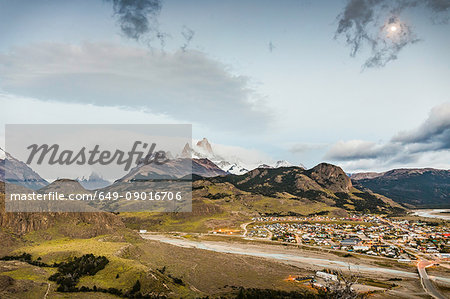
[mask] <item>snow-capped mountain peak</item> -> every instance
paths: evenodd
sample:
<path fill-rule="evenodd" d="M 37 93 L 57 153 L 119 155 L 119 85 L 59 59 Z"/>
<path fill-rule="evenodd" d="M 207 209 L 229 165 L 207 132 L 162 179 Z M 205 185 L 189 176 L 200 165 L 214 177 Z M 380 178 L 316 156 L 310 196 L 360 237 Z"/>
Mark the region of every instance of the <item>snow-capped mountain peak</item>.
<path fill-rule="evenodd" d="M 190 143 L 186 143 L 186 144 L 183 149 L 181 155 L 182 158 L 191 158 L 193 153 L 193 151 L 189 144 Z"/>
<path fill-rule="evenodd" d="M 181 156 L 183 158 L 192 158 L 199 159 L 206 158 L 210 160 L 214 163 L 221 169 L 229 173 L 238 175 L 243 174 L 255 168 L 270 168 L 289 167 L 294 165 L 285 160 L 281 160 L 274 163 L 273 162 L 261 161 L 258 162 L 254 161 L 252 162 L 239 156 L 233 151 L 225 151 L 218 145 L 211 145 L 207 138 L 203 138 L 197 142 L 192 144 L 192 148 L 188 142 L 183 149 Z"/>
<path fill-rule="evenodd" d="M 280 160 L 278 161 L 274 164 L 274 168 L 285 167 L 290 167 L 294 165 L 289 162 L 285 160 Z"/>
<path fill-rule="evenodd" d="M 247 173 L 249 170 L 244 166 L 240 164 L 236 163 L 232 163 L 225 161 L 220 161 L 216 163 L 221 169 L 228 172 L 229 173 L 239 175 Z"/>
<path fill-rule="evenodd" d="M 272 166 L 264 163 L 262 164 L 261 164 L 256 168 L 274 168 Z"/>
<path fill-rule="evenodd" d="M 0 159 L 3 160 L 6 158 L 6 153 L 1 147 L 0 149 Z"/>

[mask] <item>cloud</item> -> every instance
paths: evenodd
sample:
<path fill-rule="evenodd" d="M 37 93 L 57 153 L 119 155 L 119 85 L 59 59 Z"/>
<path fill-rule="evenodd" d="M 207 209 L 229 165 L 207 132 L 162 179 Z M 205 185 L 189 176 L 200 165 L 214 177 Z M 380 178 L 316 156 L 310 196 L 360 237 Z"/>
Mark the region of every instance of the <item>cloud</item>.
<path fill-rule="evenodd" d="M 373 142 L 366 141 L 360 140 L 353 140 L 349 141 L 340 141 L 333 145 L 327 153 L 326 158 L 334 160 L 347 161 L 351 160 L 368 159 L 376 159 L 385 157 L 389 157 L 395 154 L 398 149 L 397 145 L 387 144 L 377 144 Z"/>
<path fill-rule="evenodd" d="M 182 29 L 181 34 L 185 40 L 184 44 L 181 47 L 182 51 L 185 52 L 187 47 L 189 46 L 195 34 L 195 31 L 194 31 L 188 27 L 187 26 L 183 26 L 183 31 Z"/>
<path fill-rule="evenodd" d="M 362 140 L 340 141 L 332 145 L 325 156 L 327 160 L 344 162 L 344 164 L 352 169 L 371 166 L 376 168 L 383 167 L 391 167 L 394 165 L 415 165 L 418 163 L 426 163 L 425 157 L 433 157 L 434 160 L 438 160 L 441 167 L 448 168 L 450 159 L 450 103 L 445 103 L 435 107 L 431 111 L 428 118 L 416 129 L 406 132 L 400 132 L 389 141 L 385 143 L 376 143 Z M 440 160 L 448 158 L 445 163 Z M 441 159 L 435 157 L 439 155 Z"/>
<path fill-rule="evenodd" d="M 157 17 L 159 16 L 162 6 L 161 0 L 105 0 L 113 3 L 114 16 L 115 16 L 123 34 L 128 38 L 133 39 L 137 41 L 144 40 L 149 44 L 151 40 L 155 37 L 159 39 L 164 43 L 164 34 L 160 32 Z"/>
<path fill-rule="evenodd" d="M 271 52 L 272 53 L 276 47 L 271 40 L 268 45 L 269 52 Z"/>
<path fill-rule="evenodd" d="M 443 23 L 448 22 L 450 7 L 450 1 L 446 0 L 427 0 L 423 1 L 413 0 L 349 0 L 343 11 L 337 17 L 338 25 L 335 34 L 335 38 L 344 37 L 347 44 L 350 48 L 350 55 L 353 57 L 361 51 L 364 46 L 369 47 L 371 53 L 364 63 L 363 68 L 382 67 L 392 61 L 397 59 L 400 52 L 406 47 L 419 41 L 412 29 L 410 25 L 402 21 L 401 16 L 402 12 L 408 9 L 416 8 L 421 9 L 421 14 L 424 11 L 432 12 L 433 20 L 440 17 Z"/>
<path fill-rule="evenodd" d="M 15 48 L 6 53 L 0 53 L 0 88 L 9 93 L 46 100 L 77 103 L 86 103 L 102 106 L 123 106 L 134 109 L 144 109 L 154 113 L 162 113 L 185 122 L 193 122 L 207 124 L 216 129 L 229 130 L 237 129 L 249 131 L 264 129 L 265 125 L 270 121 L 270 117 L 259 97 L 249 88 L 249 78 L 231 74 L 226 66 L 207 57 L 204 53 L 190 50 L 185 52 L 166 53 L 116 45 L 96 43 L 86 43 L 79 45 L 44 43 Z"/>
<path fill-rule="evenodd" d="M 300 143 L 292 145 L 289 149 L 289 151 L 294 154 L 300 154 L 311 151 L 314 151 L 325 148 L 328 145 L 321 143 Z"/>
<path fill-rule="evenodd" d="M 432 109 L 428 118 L 419 128 L 408 132 L 402 132 L 398 134 L 392 139 L 394 142 L 398 142 L 402 144 L 409 144 L 424 145 L 431 150 L 436 150 L 445 149 L 450 150 L 450 102 L 436 107 Z"/>
<path fill-rule="evenodd" d="M 257 149 L 253 149 L 245 148 L 238 146 L 234 146 L 215 143 L 210 142 L 214 153 L 218 156 L 231 163 L 238 163 L 249 169 L 255 168 L 263 163 L 273 163 L 274 161 L 270 156 L 263 152 Z M 193 142 L 195 150 L 198 150 L 195 145 L 198 140 L 196 140 Z"/>

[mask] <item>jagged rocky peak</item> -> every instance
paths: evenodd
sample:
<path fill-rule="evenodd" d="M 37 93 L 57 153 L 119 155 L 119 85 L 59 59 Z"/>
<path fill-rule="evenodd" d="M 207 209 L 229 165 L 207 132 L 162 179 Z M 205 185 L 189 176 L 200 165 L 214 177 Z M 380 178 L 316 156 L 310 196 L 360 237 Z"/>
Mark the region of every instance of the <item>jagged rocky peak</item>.
<path fill-rule="evenodd" d="M 84 188 L 90 190 L 96 189 L 103 188 L 110 185 L 111 183 L 103 178 L 103 177 L 95 172 L 92 172 L 87 179 L 85 176 L 80 179 L 76 179 L 81 185 Z"/>
<path fill-rule="evenodd" d="M 321 163 L 309 170 L 311 178 L 324 187 L 331 190 L 335 192 L 348 192 L 352 189 L 352 184 L 350 179 L 344 171 L 338 166 L 326 163 Z"/>
<path fill-rule="evenodd" d="M 190 143 L 186 143 L 186 144 L 183 149 L 181 155 L 182 158 L 191 158 L 192 156 L 192 151 L 193 151 L 189 144 Z"/>
<path fill-rule="evenodd" d="M 196 145 L 200 148 L 207 153 L 212 155 L 214 154 L 212 149 L 211 145 L 207 139 L 208 138 L 204 138 L 200 141 L 198 141 Z"/>

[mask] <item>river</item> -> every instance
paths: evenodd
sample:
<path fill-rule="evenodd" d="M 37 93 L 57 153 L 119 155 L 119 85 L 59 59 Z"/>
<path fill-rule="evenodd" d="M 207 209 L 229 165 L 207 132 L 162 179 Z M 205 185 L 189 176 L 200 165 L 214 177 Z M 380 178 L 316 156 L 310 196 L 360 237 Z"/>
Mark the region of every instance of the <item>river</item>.
<path fill-rule="evenodd" d="M 447 220 L 450 220 L 450 209 L 422 209 L 418 210 L 413 210 L 413 215 L 422 216 L 420 217 L 435 218 Z"/>

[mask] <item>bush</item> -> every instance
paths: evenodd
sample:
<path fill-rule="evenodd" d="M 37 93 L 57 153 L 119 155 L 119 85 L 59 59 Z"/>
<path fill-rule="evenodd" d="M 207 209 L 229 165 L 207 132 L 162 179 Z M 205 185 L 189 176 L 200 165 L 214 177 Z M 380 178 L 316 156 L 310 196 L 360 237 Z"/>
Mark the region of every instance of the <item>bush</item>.
<path fill-rule="evenodd" d="M 57 290 L 63 292 L 75 291 L 77 289 L 75 287 L 81 277 L 87 275 L 95 275 L 99 271 L 105 268 L 109 261 L 106 257 L 102 256 L 96 257 L 92 254 L 87 254 L 68 262 L 62 263 L 58 266 L 58 272 L 49 277 L 49 281 L 55 281 L 59 286 Z M 95 285 L 93 289 L 96 289 Z"/>

